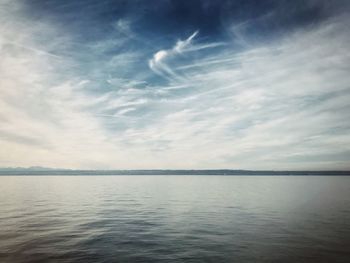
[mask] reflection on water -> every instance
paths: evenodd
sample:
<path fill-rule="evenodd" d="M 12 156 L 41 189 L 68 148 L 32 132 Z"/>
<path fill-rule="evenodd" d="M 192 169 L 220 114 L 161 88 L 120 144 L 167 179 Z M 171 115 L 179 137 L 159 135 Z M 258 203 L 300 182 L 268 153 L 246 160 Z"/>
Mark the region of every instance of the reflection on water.
<path fill-rule="evenodd" d="M 51 176 L 0 176 L 0 262 L 218 262 L 349 262 L 350 253 L 350 177 L 256 176 L 242 177 L 232 176 Z"/>

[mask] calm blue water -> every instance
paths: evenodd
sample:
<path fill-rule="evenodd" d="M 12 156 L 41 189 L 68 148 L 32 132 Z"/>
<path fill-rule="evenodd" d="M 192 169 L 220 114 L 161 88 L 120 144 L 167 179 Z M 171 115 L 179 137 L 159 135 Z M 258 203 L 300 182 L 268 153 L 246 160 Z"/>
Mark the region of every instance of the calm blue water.
<path fill-rule="evenodd" d="M 46 176 L 0 176 L 0 263 L 13 262 L 350 262 L 350 177 L 302 176 L 250 176 L 246 177 L 232 176 Z"/>

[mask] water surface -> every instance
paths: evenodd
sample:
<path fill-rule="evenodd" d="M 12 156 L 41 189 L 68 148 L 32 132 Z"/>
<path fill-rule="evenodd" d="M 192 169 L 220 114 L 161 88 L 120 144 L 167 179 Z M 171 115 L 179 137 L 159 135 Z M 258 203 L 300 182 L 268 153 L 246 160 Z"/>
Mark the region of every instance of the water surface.
<path fill-rule="evenodd" d="M 312 176 L 0 176 L 0 263 L 15 262 L 349 262 L 350 254 L 350 177 Z"/>

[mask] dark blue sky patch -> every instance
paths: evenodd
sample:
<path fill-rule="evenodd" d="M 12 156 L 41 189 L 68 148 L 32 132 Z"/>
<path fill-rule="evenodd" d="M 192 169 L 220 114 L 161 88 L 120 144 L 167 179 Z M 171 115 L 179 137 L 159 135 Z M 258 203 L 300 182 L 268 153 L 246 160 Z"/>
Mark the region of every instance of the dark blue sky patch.
<path fill-rule="evenodd" d="M 55 0 L 35 0 L 27 3 L 30 14 L 37 19 L 50 20 L 62 27 L 71 31 L 80 41 L 93 41 L 106 35 L 113 33 L 112 24 L 119 19 L 130 19 L 135 21 L 134 30 L 142 36 L 155 39 L 159 37 L 171 42 L 173 38 L 178 38 L 190 34 L 196 30 L 200 30 L 202 37 L 221 39 L 227 32 L 227 26 L 233 23 L 237 24 L 250 21 L 253 27 L 247 33 L 267 36 L 286 31 L 299 27 L 317 23 L 329 17 L 331 11 L 339 5 L 340 1 L 316 1 L 310 0 L 306 1 L 300 0 L 293 1 L 279 0 L 237 0 L 233 1 L 225 0 L 193 0 L 189 1 L 181 0 L 160 0 L 152 1 L 130 0 L 106 0 L 102 1 L 86 0 L 59 1 Z"/>

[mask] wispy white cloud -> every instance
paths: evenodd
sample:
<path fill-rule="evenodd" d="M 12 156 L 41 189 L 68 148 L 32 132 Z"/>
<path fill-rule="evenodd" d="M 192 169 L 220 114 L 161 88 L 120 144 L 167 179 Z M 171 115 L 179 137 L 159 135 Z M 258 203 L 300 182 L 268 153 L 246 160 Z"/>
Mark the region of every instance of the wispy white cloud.
<path fill-rule="evenodd" d="M 208 168 L 287 169 L 349 169 L 350 115 L 350 77 L 348 73 L 350 65 L 349 47 L 348 18 L 342 17 L 328 20 L 316 27 L 301 29 L 269 43 L 252 43 L 238 50 L 232 43 L 203 43 L 196 31 L 188 39 L 176 41 L 171 49 L 161 49 L 153 55 L 148 66 L 145 59 L 149 54 L 128 46 L 138 37 L 127 20 L 119 20 L 116 25 L 117 35 L 72 49 L 68 33 L 59 31 L 53 23 L 35 21 L 22 12 L 20 2 L 11 2 L 0 13 L 3 22 L 0 26 L 1 45 L 0 78 L 0 166 L 27 166 L 38 165 L 56 167 L 90 168 Z M 45 45 L 41 44 L 43 35 L 50 36 Z M 65 50 L 56 48 L 64 41 Z"/>
<path fill-rule="evenodd" d="M 193 40 L 199 33 L 199 31 L 196 31 L 185 40 L 178 40 L 172 49 L 162 50 L 157 51 L 153 56 L 153 58 L 149 60 L 149 65 L 150 69 L 154 71 L 155 73 L 167 78 L 173 78 L 180 81 L 183 77 L 176 73 L 173 68 L 169 65 L 169 61 L 175 59 L 179 56 L 181 56 L 187 53 L 198 51 L 205 49 L 219 47 L 225 45 L 225 43 L 217 43 L 193 44 Z"/>

